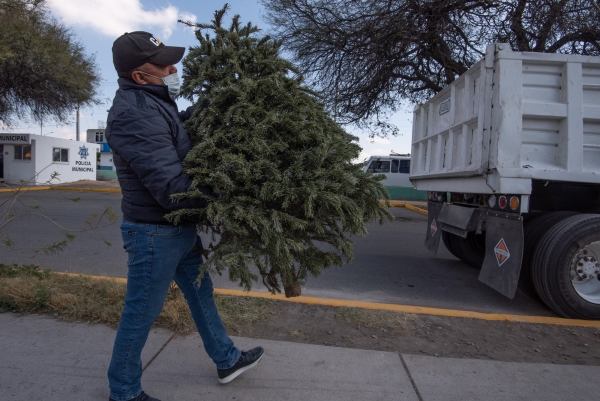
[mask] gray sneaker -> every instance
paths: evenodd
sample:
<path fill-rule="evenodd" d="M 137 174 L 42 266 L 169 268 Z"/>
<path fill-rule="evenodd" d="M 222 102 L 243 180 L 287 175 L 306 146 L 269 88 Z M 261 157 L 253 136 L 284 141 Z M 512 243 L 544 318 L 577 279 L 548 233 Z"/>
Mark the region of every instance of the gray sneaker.
<path fill-rule="evenodd" d="M 257 364 L 262 358 L 264 354 L 264 351 L 262 347 L 257 347 L 248 351 L 242 351 L 239 359 L 234 366 L 228 369 L 217 369 L 218 373 L 218 379 L 219 383 L 223 384 L 227 384 L 233 380 L 242 373 L 247 370 L 257 365 Z"/>

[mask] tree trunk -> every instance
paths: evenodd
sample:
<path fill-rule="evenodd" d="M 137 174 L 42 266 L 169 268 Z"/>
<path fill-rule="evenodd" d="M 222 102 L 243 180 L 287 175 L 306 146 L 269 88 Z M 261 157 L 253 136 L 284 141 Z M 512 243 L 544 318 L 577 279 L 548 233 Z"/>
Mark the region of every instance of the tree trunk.
<path fill-rule="evenodd" d="M 293 284 L 286 285 L 284 286 L 284 290 L 286 298 L 301 296 L 301 286 L 297 283 L 291 283 Z"/>

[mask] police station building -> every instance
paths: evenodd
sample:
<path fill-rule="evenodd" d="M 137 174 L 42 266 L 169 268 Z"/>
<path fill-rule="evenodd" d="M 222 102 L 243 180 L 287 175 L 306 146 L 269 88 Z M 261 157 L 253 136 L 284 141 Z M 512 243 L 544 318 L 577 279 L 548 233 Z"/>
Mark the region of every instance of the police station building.
<path fill-rule="evenodd" d="M 51 180 L 51 184 L 70 182 L 81 180 L 96 180 L 96 156 L 99 151 L 99 145 L 85 142 L 31 134 L 0 133 L 0 180 L 10 184 L 19 184 L 21 180 L 33 185 L 45 185 L 50 181 L 54 172 L 58 173 L 57 179 Z"/>

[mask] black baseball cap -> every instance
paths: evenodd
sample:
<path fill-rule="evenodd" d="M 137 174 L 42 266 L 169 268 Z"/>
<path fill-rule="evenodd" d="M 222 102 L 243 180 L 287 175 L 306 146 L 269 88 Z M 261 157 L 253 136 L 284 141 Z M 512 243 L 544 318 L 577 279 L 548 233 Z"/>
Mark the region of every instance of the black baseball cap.
<path fill-rule="evenodd" d="M 155 64 L 166 65 L 172 65 L 178 63 L 183 57 L 185 51 L 185 47 L 180 47 L 166 46 L 158 39 L 154 37 L 151 33 L 142 31 L 126 33 L 115 40 L 112 47 L 113 59 L 113 63 L 117 72 L 120 73 L 128 72 L 148 62 Z"/>

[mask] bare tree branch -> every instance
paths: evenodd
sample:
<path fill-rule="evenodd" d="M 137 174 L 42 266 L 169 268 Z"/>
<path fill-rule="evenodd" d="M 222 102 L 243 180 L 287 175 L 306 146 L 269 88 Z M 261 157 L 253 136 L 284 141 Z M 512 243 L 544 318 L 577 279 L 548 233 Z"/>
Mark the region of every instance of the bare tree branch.
<path fill-rule="evenodd" d="M 328 103 L 334 106 L 341 123 L 360 123 L 397 109 L 402 100 L 419 103 L 444 88 L 483 56 L 487 43 L 508 42 L 514 50 L 600 55 L 600 9 L 597 0 L 262 0 L 267 10 L 266 18 L 275 29 L 273 33 L 293 56 L 302 71 L 320 90 Z"/>

